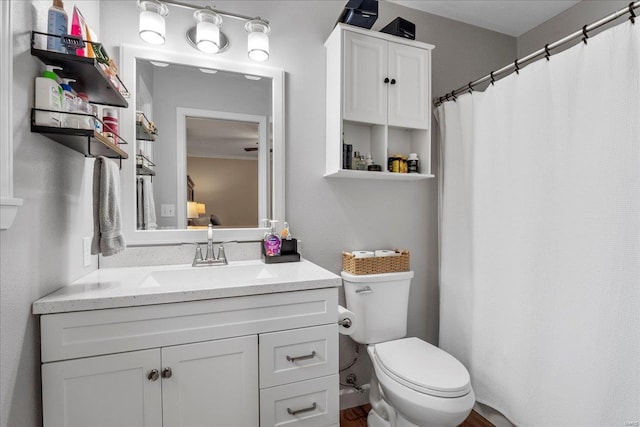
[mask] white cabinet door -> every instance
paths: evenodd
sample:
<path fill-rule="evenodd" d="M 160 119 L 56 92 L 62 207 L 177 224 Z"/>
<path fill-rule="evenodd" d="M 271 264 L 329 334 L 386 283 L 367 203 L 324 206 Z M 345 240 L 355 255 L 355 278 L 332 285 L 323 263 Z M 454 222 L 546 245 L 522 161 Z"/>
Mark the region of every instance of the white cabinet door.
<path fill-rule="evenodd" d="M 349 120 L 374 124 L 387 124 L 387 89 L 388 83 L 384 83 L 385 78 L 388 78 L 387 67 L 388 54 L 386 41 L 363 35 L 349 32 L 345 32 L 344 47 L 344 66 L 343 97 L 344 109 L 343 116 L 345 120 Z"/>
<path fill-rule="evenodd" d="M 44 427 L 111 427 L 115 426 L 140 427 L 162 427 L 161 384 L 159 376 L 148 379 L 149 374 L 160 366 L 160 349 L 147 350 L 42 364 L 43 421 Z"/>
<path fill-rule="evenodd" d="M 258 342 L 256 335 L 162 348 L 163 392 L 162 396 L 164 425 L 174 427 L 201 426 L 249 427 L 258 426 Z M 171 376 L 167 375 L 167 369 L 171 369 Z"/>
<path fill-rule="evenodd" d="M 393 126 L 422 129 L 428 129 L 430 124 L 430 89 L 429 70 L 430 50 L 389 42 L 389 74 L 391 81 L 389 85 L 388 104 L 388 125 Z"/>

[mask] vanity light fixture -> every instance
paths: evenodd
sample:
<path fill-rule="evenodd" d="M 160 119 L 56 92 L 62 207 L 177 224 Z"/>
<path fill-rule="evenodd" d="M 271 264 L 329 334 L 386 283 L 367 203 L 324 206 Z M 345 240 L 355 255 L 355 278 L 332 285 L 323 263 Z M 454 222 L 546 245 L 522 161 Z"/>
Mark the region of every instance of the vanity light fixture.
<path fill-rule="evenodd" d="M 187 30 L 186 36 L 189 43 L 195 48 L 205 53 L 214 54 L 221 53 L 228 49 L 230 42 L 228 38 L 221 30 L 222 16 L 248 22 L 244 25 L 247 33 L 247 45 L 249 58 L 257 62 L 266 61 L 269 57 L 269 37 L 271 30 L 268 21 L 264 20 L 259 17 L 252 17 L 229 12 L 219 11 L 208 6 L 204 7 L 189 4 L 174 0 L 137 0 L 140 13 L 140 23 L 139 32 L 141 39 L 148 43 L 158 45 L 163 44 L 165 40 L 165 22 L 164 18 L 168 13 L 167 5 L 185 8 L 194 10 L 195 25 Z"/>
<path fill-rule="evenodd" d="M 270 27 L 266 22 L 258 18 L 245 23 L 245 29 L 248 33 L 248 57 L 254 61 L 259 62 L 266 61 L 269 57 L 269 43 Z"/>
<path fill-rule="evenodd" d="M 166 5 L 157 0 L 138 0 L 138 7 L 140 11 L 139 22 L 139 35 L 141 39 L 150 44 L 155 45 L 161 45 L 165 43 L 165 19 L 164 17 L 168 15 L 168 9 Z"/>

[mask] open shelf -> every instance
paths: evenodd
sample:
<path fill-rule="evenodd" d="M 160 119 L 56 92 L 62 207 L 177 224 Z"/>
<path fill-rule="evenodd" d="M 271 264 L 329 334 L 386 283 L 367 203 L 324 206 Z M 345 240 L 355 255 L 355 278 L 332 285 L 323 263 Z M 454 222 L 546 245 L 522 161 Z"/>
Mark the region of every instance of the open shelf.
<path fill-rule="evenodd" d="M 48 34 L 32 31 L 31 34 L 31 54 L 37 57 L 44 63 L 48 65 L 57 66 L 63 69 L 57 73 L 60 77 L 76 79 L 76 83 L 71 83 L 71 87 L 78 92 L 85 92 L 89 98 L 91 103 L 119 107 L 127 107 L 128 103 L 124 97 L 130 95 L 123 83 L 118 79 L 120 90 L 115 86 L 98 61 L 94 58 L 78 56 L 70 54 L 38 49 L 35 45 L 35 39 L 36 35 L 47 38 Z"/>
<path fill-rule="evenodd" d="M 147 157 L 141 154 L 137 154 L 136 157 L 137 164 L 136 165 L 136 175 L 141 176 L 155 176 L 156 174 L 152 167 L 155 167 L 155 164 Z"/>
<path fill-rule="evenodd" d="M 87 157 L 91 157 L 104 156 L 109 158 L 128 159 L 127 153 L 101 134 L 92 129 L 77 129 L 73 128 L 44 126 L 36 125 L 35 118 L 35 112 L 42 110 L 32 109 L 31 126 L 31 132 L 42 134 L 57 142 L 83 154 Z M 128 143 L 118 136 L 120 143 L 126 144 Z"/>
<path fill-rule="evenodd" d="M 136 139 L 146 141 L 155 141 L 156 139 L 157 130 L 148 118 L 141 112 L 137 112 L 136 125 Z"/>
<path fill-rule="evenodd" d="M 384 172 L 366 171 L 343 169 L 341 169 L 334 172 L 323 175 L 328 178 L 352 178 L 359 179 L 382 180 L 412 181 L 426 179 L 435 177 L 431 174 L 411 173 L 400 173 Z"/>

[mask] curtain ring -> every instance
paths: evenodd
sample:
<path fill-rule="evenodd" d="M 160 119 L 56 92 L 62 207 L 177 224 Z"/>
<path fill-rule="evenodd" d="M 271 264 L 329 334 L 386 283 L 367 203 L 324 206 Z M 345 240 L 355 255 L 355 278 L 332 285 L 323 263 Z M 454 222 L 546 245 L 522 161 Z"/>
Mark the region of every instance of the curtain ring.
<path fill-rule="evenodd" d="M 516 74 L 519 74 L 520 67 L 519 66 L 518 59 L 516 59 L 514 63 L 515 67 L 515 70 Z"/>
<path fill-rule="evenodd" d="M 549 48 L 549 44 L 546 44 L 544 48 L 545 52 L 545 57 L 547 61 L 549 61 L 551 54 Z"/>
<path fill-rule="evenodd" d="M 494 71 L 491 71 L 490 75 L 491 79 L 491 85 L 494 85 L 495 81 L 494 75 Z"/>
<path fill-rule="evenodd" d="M 587 40 L 589 37 L 587 29 L 587 25 L 584 25 L 582 28 L 582 32 L 584 36 L 582 40 L 585 43 L 583 44 L 587 44 Z"/>
<path fill-rule="evenodd" d="M 634 2 L 632 2 L 634 1 L 630 2 L 628 6 L 630 15 L 629 20 L 633 23 L 631 24 L 635 24 L 635 20 L 636 14 L 635 14 L 633 6 Z"/>
<path fill-rule="evenodd" d="M 457 98 L 455 94 L 455 90 L 451 92 L 451 95 L 454 102 L 457 102 Z"/>
<path fill-rule="evenodd" d="M 472 82 L 470 81 L 468 84 L 468 89 L 470 94 L 474 93 L 473 92 Z"/>
<path fill-rule="evenodd" d="M 445 96 L 446 101 L 449 101 L 449 95 L 450 97 L 449 93 L 446 93 Z"/>

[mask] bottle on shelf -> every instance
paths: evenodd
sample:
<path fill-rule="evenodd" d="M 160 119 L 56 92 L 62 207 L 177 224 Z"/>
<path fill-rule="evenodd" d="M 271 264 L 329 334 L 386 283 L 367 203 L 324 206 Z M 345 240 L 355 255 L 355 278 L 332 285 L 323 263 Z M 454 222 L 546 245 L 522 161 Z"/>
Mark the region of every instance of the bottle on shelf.
<path fill-rule="evenodd" d="M 64 6 L 62 0 L 53 0 L 52 6 L 48 9 L 47 30 L 48 35 L 47 38 L 47 50 L 63 53 L 67 53 L 67 48 L 63 45 L 61 36 L 67 35 L 68 23 L 68 16 L 64 9 Z"/>
<path fill-rule="evenodd" d="M 353 156 L 351 164 L 351 169 L 354 170 L 358 170 L 359 168 L 360 158 L 360 154 L 358 151 L 354 151 L 353 154 Z"/>
<path fill-rule="evenodd" d="M 46 70 L 44 71 L 42 76 L 35 79 L 35 108 L 58 111 L 62 111 L 62 90 L 58 82 L 58 77 L 54 70 L 62 68 L 53 66 L 46 66 Z M 39 126 L 61 127 L 62 118 L 60 113 L 50 112 L 45 112 L 37 111 L 35 114 L 35 124 Z"/>
<path fill-rule="evenodd" d="M 93 106 L 89 102 L 87 94 L 83 92 L 77 92 L 77 109 L 78 113 L 87 114 L 93 114 Z M 88 130 L 95 129 L 95 126 L 93 117 L 82 115 L 83 116 L 78 116 L 79 128 Z"/>
<path fill-rule="evenodd" d="M 62 126 L 68 128 L 79 128 L 79 116 L 73 113 L 78 113 L 77 94 L 69 84 L 76 81 L 72 79 L 63 78 L 60 85 L 62 89 L 62 108 L 65 112 L 73 114 L 63 114 Z"/>
<path fill-rule="evenodd" d="M 408 158 L 407 161 L 407 165 L 408 173 L 420 173 L 419 160 L 417 153 L 410 153 Z"/>

